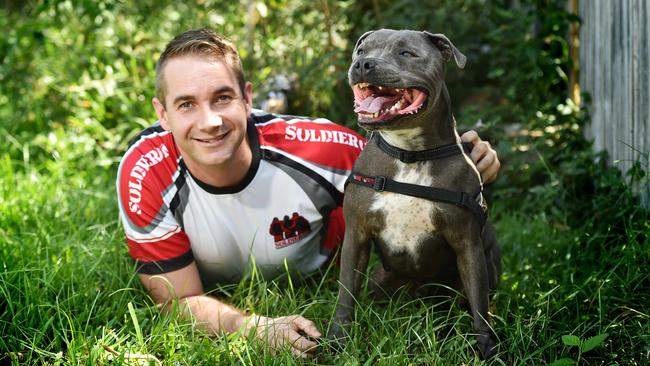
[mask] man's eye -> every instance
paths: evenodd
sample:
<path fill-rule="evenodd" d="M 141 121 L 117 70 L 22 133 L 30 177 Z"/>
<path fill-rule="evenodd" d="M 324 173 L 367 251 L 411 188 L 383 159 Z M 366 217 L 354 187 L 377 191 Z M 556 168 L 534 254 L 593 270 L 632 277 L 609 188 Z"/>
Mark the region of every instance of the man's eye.
<path fill-rule="evenodd" d="M 188 110 L 192 108 L 192 103 L 190 102 L 185 102 L 181 104 L 178 107 L 179 110 Z"/>
<path fill-rule="evenodd" d="M 233 97 L 229 95 L 221 95 L 217 97 L 217 103 L 222 104 L 227 103 L 231 101 L 232 101 Z"/>

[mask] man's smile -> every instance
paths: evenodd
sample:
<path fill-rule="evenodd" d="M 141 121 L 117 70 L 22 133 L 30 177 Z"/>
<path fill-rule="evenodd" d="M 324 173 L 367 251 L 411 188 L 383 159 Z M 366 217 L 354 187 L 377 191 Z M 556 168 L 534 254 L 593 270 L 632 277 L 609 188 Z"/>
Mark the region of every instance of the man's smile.
<path fill-rule="evenodd" d="M 212 145 L 217 144 L 223 140 L 229 135 L 230 131 L 228 131 L 215 136 L 203 136 L 200 138 L 194 137 L 192 138 L 193 140 L 198 142 L 203 145 Z"/>

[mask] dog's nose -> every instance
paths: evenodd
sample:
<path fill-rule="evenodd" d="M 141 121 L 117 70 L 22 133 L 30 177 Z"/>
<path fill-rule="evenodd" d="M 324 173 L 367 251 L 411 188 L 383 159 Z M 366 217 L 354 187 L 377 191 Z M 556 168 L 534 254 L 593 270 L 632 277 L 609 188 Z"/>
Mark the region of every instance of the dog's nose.
<path fill-rule="evenodd" d="M 374 69 L 376 65 L 376 61 L 371 59 L 361 59 L 355 64 L 355 68 L 359 69 L 363 64 L 363 70 L 368 71 Z"/>
<path fill-rule="evenodd" d="M 377 65 L 377 63 L 375 59 L 371 58 L 361 58 L 356 61 L 353 66 L 354 67 L 354 71 L 363 75 L 367 74 L 373 71 Z"/>

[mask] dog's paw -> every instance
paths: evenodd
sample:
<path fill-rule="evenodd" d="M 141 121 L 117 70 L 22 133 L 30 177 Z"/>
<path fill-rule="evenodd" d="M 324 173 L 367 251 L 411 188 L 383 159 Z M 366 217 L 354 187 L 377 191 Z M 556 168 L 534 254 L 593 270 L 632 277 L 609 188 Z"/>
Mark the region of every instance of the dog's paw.
<path fill-rule="evenodd" d="M 332 325 L 327 335 L 328 342 L 331 350 L 337 353 L 341 352 L 345 347 L 347 343 L 348 339 L 348 333 L 347 328 L 343 326 L 336 322 L 332 324 Z"/>
<path fill-rule="evenodd" d="M 477 344 L 482 357 L 482 359 L 486 360 L 491 358 L 496 355 L 497 351 L 497 343 L 492 335 L 479 335 L 477 340 Z"/>

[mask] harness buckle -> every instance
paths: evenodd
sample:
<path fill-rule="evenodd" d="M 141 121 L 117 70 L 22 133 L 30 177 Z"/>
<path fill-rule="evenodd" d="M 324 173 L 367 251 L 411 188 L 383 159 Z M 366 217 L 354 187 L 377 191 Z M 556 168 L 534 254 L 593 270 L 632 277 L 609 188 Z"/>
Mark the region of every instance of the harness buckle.
<path fill-rule="evenodd" d="M 385 187 L 386 179 L 386 177 L 382 176 L 376 176 L 374 179 L 373 189 L 377 191 L 384 191 Z"/>
<path fill-rule="evenodd" d="M 458 203 L 457 201 L 456 204 L 457 206 L 462 207 L 468 207 L 467 201 L 469 196 L 464 192 L 460 192 L 460 195 Z"/>

